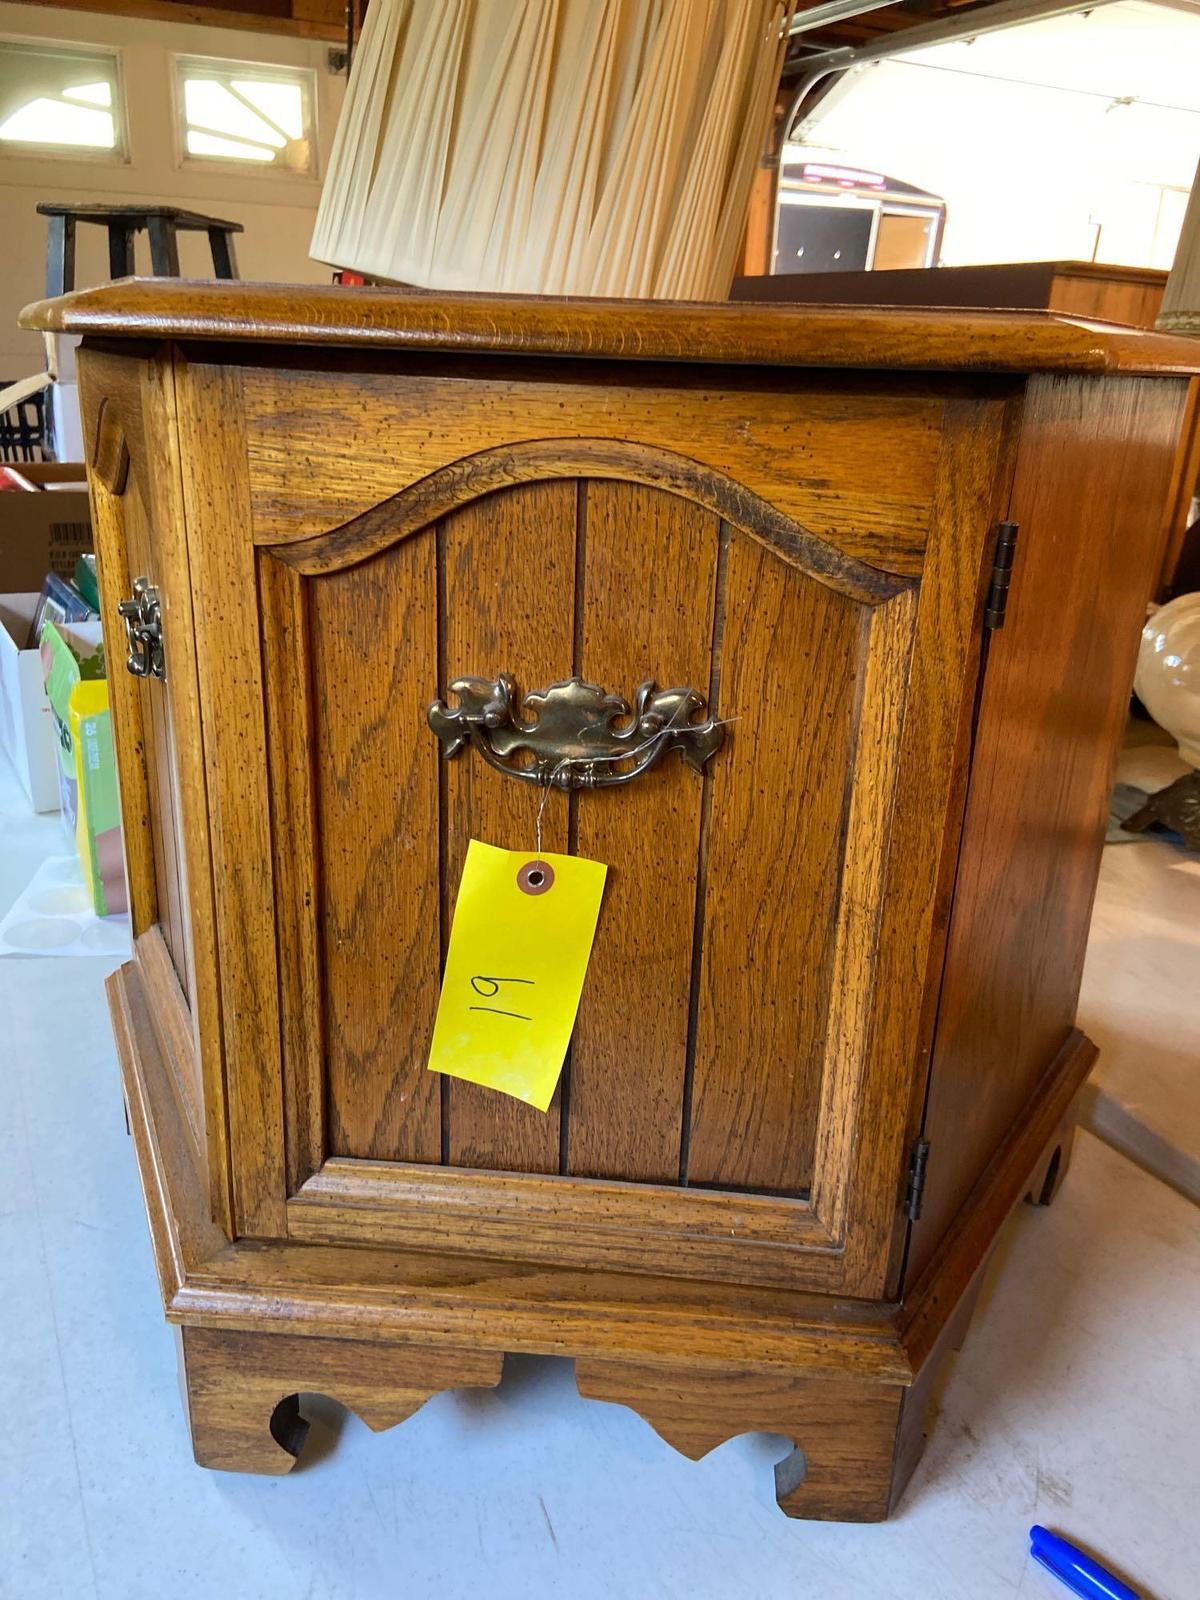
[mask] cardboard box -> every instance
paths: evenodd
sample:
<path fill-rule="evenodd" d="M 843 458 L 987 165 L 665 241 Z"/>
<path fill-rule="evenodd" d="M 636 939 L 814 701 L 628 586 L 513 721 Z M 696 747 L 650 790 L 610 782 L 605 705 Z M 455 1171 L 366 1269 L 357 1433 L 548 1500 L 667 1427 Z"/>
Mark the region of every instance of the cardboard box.
<path fill-rule="evenodd" d="M 0 747 L 12 763 L 35 811 L 48 813 L 60 809 L 56 733 L 46 691 L 39 649 L 28 646 L 30 628 L 39 598 L 38 593 L 0 594 Z"/>
<path fill-rule="evenodd" d="M 0 491 L 0 585 L 8 593 L 39 591 L 48 570 L 70 579 L 79 555 L 93 548 L 85 467 L 79 463 L 11 463 L 42 492 Z"/>
<path fill-rule="evenodd" d="M 128 910 L 123 861 L 122 837 L 101 624 L 97 622 L 44 624 L 39 649 L 57 738 L 59 792 L 64 823 L 73 834 L 94 909 L 99 916 Z"/>

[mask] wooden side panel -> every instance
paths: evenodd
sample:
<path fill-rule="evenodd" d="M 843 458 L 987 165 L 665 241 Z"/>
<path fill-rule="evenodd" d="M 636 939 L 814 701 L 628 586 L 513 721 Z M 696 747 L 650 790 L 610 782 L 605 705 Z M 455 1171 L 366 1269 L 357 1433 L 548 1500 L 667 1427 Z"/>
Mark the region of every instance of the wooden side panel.
<path fill-rule="evenodd" d="M 703 783 L 672 756 L 630 786 L 590 792 L 577 800 L 577 853 L 609 864 L 605 902 L 570 1051 L 567 1172 L 675 1183 L 679 1178 Z M 586 486 L 579 601 L 583 677 L 630 698 L 639 683 L 652 676 L 661 687 L 686 685 L 708 695 L 720 523 L 714 514 L 680 498 L 628 483 L 593 481 Z"/>
<path fill-rule="evenodd" d="M 453 677 L 470 674 L 491 677 L 509 671 L 525 692 L 571 676 L 575 661 L 574 616 L 578 487 L 569 481 L 516 486 L 465 506 L 445 519 L 439 531 L 443 628 L 436 692 L 444 696 Z M 454 1165 L 534 1172 L 559 1172 L 562 1088 L 545 1114 L 514 1099 L 463 1081 L 446 1080 L 447 1158 Z M 473 838 L 505 848 L 535 847 L 539 791 L 499 774 L 468 750 L 442 766 L 444 926 L 447 937 L 468 841 Z M 547 796 L 542 819 L 543 849 L 563 853 L 570 847 L 567 797 L 555 791 Z M 431 759 L 440 760 L 435 739 L 422 724 L 420 738 Z M 421 703 L 422 712 L 434 693 L 430 689 Z"/>
<path fill-rule="evenodd" d="M 1021 529 L 1006 626 L 990 637 L 935 1039 L 926 1133 L 931 1145 L 923 1219 L 913 1228 L 909 1277 L 926 1263 L 966 1195 L 1068 1036 L 1073 1023 L 1115 756 L 1127 704 L 1139 634 L 1160 551 L 1162 516 L 1185 394 L 1184 381 L 1038 377 L 1029 384 L 1010 513 Z"/>
<path fill-rule="evenodd" d="M 284 1145 L 275 913 L 260 625 L 254 550 L 249 537 L 249 491 L 239 374 L 225 367 L 179 364 L 175 370 L 182 496 L 186 517 L 209 824 L 212 845 L 215 952 L 221 980 L 221 1019 L 230 1136 L 234 1227 L 251 1236 L 281 1236 L 286 1232 Z"/>
<path fill-rule="evenodd" d="M 729 746 L 714 764 L 704 872 L 703 945 L 695 1039 L 687 1179 L 695 1183 L 796 1193 L 810 1181 L 849 786 L 866 612 L 747 540 L 730 542 L 724 588 L 717 703 L 721 717 L 734 718 Z"/>
<path fill-rule="evenodd" d="M 437 1002 L 439 905 L 437 870 L 438 798 L 437 746 L 423 722 L 437 675 L 436 542 L 430 533 L 407 539 L 369 562 L 314 581 L 310 590 L 317 817 L 321 852 L 321 931 L 331 1154 L 436 1162 L 441 1154 L 438 1084 L 425 1065 Z"/>
<path fill-rule="evenodd" d="M 182 483 L 184 470 L 179 444 L 173 359 L 165 352 L 162 358 L 142 364 L 146 506 L 154 527 L 159 557 L 174 804 L 178 830 L 178 862 L 184 906 L 184 932 L 194 1071 L 197 1067 L 202 1085 L 203 1124 L 212 1214 L 226 1232 L 234 1230 L 213 882 L 204 741 L 201 717 L 191 571 Z"/>
<path fill-rule="evenodd" d="M 187 1096 L 201 1160 L 207 1166 L 211 1213 L 227 1232 L 233 1225 L 206 777 L 189 559 L 185 525 L 173 362 L 168 353 L 150 360 L 86 350 L 80 352 L 80 378 L 92 470 L 101 603 L 111 661 L 122 663 L 126 648 L 117 608 L 139 574 L 148 577 L 158 590 L 164 631 L 165 682 L 145 683 L 116 666 L 108 676 L 121 790 L 127 864 L 140 962 L 153 992 L 156 1026 L 165 1031 L 176 1079 Z M 147 963 L 147 952 L 161 952 L 163 970 L 161 980 Z M 155 887 L 156 855 L 164 888 Z"/>

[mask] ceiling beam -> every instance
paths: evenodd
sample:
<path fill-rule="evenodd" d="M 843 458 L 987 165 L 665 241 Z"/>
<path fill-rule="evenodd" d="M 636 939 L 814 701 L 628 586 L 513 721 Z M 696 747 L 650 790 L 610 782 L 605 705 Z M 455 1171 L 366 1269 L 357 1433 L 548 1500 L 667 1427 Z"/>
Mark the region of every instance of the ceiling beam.
<path fill-rule="evenodd" d="M 791 37 L 835 23 L 857 17 L 873 11 L 883 9 L 893 3 L 893 0 L 821 0 L 821 2 L 798 10 L 794 16 L 788 31 Z"/>
<path fill-rule="evenodd" d="M 339 0 L 285 0 L 286 10 L 267 8 L 256 10 L 251 3 L 234 7 L 215 4 L 195 3 L 191 0 L 69 0 L 17 0 L 18 3 L 59 11 L 78 11 L 110 17 L 117 16 L 282 35 L 345 43 L 344 5 Z"/>

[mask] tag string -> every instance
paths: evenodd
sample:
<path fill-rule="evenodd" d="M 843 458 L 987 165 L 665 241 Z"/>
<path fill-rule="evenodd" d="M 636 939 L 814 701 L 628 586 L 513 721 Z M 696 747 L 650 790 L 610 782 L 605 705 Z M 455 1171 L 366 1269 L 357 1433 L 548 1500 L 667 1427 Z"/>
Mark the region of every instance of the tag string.
<path fill-rule="evenodd" d="M 564 757 L 553 767 L 543 780 L 539 780 L 542 791 L 536 814 L 536 831 L 535 856 L 540 859 L 542 854 L 543 818 L 545 809 L 553 784 L 554 777 L 560 772 L 568 769 L 572 761 L 572 757 Z"/>
<path fill-rule="evenodd" d="M 539 786 L 542 791 L 535 822 L 535 854 L 540 859 L 542 853 L 543 817 L 550 792 L 558 775 L 576 765 L 589 767 L 604 764 L 613 764 L 633 759 L 648 751 L 669 734 L 678 731 L 669 720 L 665 725 L 650 735 L 640 744 L 619 752 L 585 757 L 564 756 L 547 772 L 539 777 Z M 725 726 L 739 720 L 738 716 L 715 720 L 710 726 Z"/>

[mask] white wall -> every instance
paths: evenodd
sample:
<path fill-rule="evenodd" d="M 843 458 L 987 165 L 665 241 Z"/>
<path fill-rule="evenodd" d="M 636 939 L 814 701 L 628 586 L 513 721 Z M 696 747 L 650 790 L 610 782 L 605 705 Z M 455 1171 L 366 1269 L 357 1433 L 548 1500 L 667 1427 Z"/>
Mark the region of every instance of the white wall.
<path fill-rule="evenodd" d="M 1047 259 L 1078 259 L 1169 268 L 1200 148 L 1200 15 L 1132 1 L 924 50 L 847 74 L 803 129 L 803 152 L 881 171 L 941 196 L 949 207 L 941 260 L 948 265 Z"/>
<path fill-rule="evenodd" d="M 329 269 L 308 259 L 308 246 L 345 80 L 327 71 L 327 44 L 285 37 L 0 3 L 0 37 L 114 46 L 121 50 L 130 160 L 3 154 L 0 160 L 0 379 L 16 378 L 42 369 L 41 337 L 15 328 L 18 309 L 45 293 L 46 221 L 34 209 L 40 201 L 149 202 L 172 204 L 242 222 L 246 231 L 235 240 L 241 277 L 296 282 L 329 281 Z M 179 160 L 173 108 L 173 52 L 313 68 L 317 83 L 318 172 L 316 177 Z M 88 226 L 77 229 L 76 283 L 82 287 L 108 278 L 106 230 Z M 180 235 L 181 269 L 186 276 L 212 277 L 211 259 L 205 235 Z M 145 234 L 138 237 L 138 271 L 150 271 Z"/>

